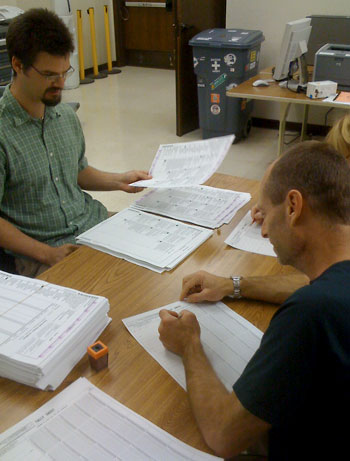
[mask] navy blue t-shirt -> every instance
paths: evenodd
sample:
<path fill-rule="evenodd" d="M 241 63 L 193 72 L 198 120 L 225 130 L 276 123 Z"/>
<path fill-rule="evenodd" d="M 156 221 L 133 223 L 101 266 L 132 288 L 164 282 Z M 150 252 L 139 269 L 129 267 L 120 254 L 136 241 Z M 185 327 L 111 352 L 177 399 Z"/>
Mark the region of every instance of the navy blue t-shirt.
<path fill-rule="evenodd" d="M 273 317 L 257 351 L 250 361 L 233 388 L 243 406 L 253 414 L 272 425 L 269 442 L 269 459 L 278 461 L 291 460 L 317 460 L 321 458 L 339 460 L 348 455 L 350 439 L 349 422 L 350 398 L 350 261 L 343 261 L 332 266 L 309 285 L 298 290 L 283 304 Z"/>

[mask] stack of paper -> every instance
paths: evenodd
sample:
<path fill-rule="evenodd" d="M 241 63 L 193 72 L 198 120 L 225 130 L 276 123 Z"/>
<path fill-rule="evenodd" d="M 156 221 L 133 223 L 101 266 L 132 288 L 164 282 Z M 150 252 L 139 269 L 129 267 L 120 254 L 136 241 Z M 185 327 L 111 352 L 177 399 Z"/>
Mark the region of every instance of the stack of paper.
<path fill-rule="evenodd" d="M 160 321 L 159 312 L 162 309 L 172 310 L 178 313 L 185 309 L 195 313 L 201 328 L 201 340 L 205 352 L 217 375 L 228 390 L 232 392 L 232 386 L 241 374 L 249 361 L 259 346 L 263 333 L 252 324 L 220 302 L 214 303 L 204 303 L 192 304 L 179 301 L 175 303 L 124 319 L 123 322 L 128 330 L 145 349 L 185 390 L 186 382 L 184 367 L 180 357 L 165 349 L 159 339 L 158 329 Z"/>
<path fill-rule="evenodd" d="M 173 268 L 211 236 L 213 232 L 203 228 L 181 223 L 177 221 L 156 216 L 129 208 L 124 210 L 99 224 L 77 237 L 77 242 L 126 260 L 160 273 Z"/>
<path fill-rule="evenodd" d="M 0 435 L 0 457 L 2 461 L 45 461 L 49 460 L 62 461 L 113 461 L 117 460 L 128 461 L 141 461 L 150 460 L 157 461 L 172 460 L 195 461 L 217 460 L 221 459 L 198 450 L 182 442 L 126 407 L 94 386 L 85 379 L 80 378 L 36 411 L 19 423 Z"/>
<path fill-rule="evenodd" d="M 246 251 L 259 254 L 276 257 L 276 254 L 272 245 L 268 238 L 264 238 L 261 234 L 261 226 L 256 223 L 252 223 L 250 210 L 226 239 L 225 243 L 235 248 Z"/>
<path fill-rule="evenodd" d="M 230 222 L 233 217 L 239 209 L 249 202 L 251 196 L 249 193 L 245 193 L 222 189 L 202 185 L 198 186 L 184 188 L 156 189 L 151 191 L 135 202 L 131 207 L 135 209 L 151 212 L 214 229 Z"/>
<path fill-rule="evenodd" d="M 109 304 L 106 298 L 87 294 L 74 290 L 58 286 L 42 281 L 0 272 L 0 376 L 25 384 L 45 390 L 54 390 L 61 382 L 86 352 L 87 346 L 94 342 L 111 320 L 108 316 Z"/>
<path fill-rule="evenodd" d="M 153 179 L 137 181 L 131 185 L 139 187 L 150 187 L 154 188 L 163 187 L 167 188 L 172 187 L 182 187 L 198 185 L 204 183 L 214 174 L 221 164 L 234 140 L 235 135 L 229 135 L 205 140 L 183 143 L 169 144 L 160 146 L 151 166 L 150 171 Z"/>

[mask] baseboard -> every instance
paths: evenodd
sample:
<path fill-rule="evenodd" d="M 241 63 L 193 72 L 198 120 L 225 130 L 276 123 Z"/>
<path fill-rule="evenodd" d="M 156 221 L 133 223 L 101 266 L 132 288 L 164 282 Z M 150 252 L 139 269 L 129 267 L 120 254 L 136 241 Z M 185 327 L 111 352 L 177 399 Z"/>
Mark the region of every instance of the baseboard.
<path fill-rule="evenodd" d="M 279 130 L 279 121 L 277 120 L 267 119 L 252 117 L 252 126 L 258 127 Z M 307 134 L 309 135 L 322 136 L 326 136 L 328 132 L 330 127 L 323 125 L 308 124 L 307 129 Z M 290 122 L 286 121 L 286 130 L 291 131 L 295 131 L 300 132 L 303 124 L 296 122 Z"/>

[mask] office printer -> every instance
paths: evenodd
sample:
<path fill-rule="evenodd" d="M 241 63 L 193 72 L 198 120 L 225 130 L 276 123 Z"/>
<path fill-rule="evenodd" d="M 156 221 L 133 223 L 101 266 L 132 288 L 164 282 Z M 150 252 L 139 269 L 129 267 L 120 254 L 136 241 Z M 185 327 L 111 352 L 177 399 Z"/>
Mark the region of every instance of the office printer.
<path fill-rule="evenodd" d="M 315 55 L 313 81 L 319 81 L 330 80 L 338 83 L 338 90 L 350 91 L 350 44 L 330 44 L 326 44 L 317 51 Z"/>

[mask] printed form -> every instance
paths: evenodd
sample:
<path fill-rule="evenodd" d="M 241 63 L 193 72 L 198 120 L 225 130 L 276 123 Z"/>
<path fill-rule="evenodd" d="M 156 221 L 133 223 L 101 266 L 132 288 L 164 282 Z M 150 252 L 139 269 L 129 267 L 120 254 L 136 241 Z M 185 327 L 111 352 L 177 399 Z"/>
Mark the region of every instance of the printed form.
<path fill-rule="evenodd" d="M 160 145 L 157 153 L 151 165 L 150 172 L 152 179 L 138 181 L 131 184 L 138 187 L 167 188 L 192 186 L 201 184 L 208 180 L 218 169 L 225 157 L 235 138 L 234 134 L 205 140 L 183 143 Z"/>
<path fill-rule="evenodd" d="M 149 214 L 144 212 L 129 208 L 124 210 L 90 229 L 77 238 L 78 242 L 89 246 L 158 272 L 170 270 L 174 267 L 212 235 L 212 231 L 197 226 L 193 226 L 169 219 Z"/>
<path fill-rule="evenodd" d="M 99 296 L 91 295 L 42 281 L 0 272 L 0 375 L 11 379 L 40 387 L 48 385 L 55 386 L 59 384 L 77 361 L 85 351 L 85 344 L 87 335 L 92 338 L 106 327 L 110 320 L 108 316 L 109 304 L 107 299 Z M 69 347 L 78 343 L 71 353 Z"/>
<path fill-rule="evenodd" d="M 250 201 L 251 195 L 248 193 L 216 188 L 202 185 L 191 187 L 166 189 L 168 188 L 155 189 L 149 192 L 134 203 L 131 207 L 132 208 L 167 216 L 176 219 L 189 222 L 206 227 L 213 228 L 217 228 L 224 224 L 229 223 L 238 210 Z"/>
<path fill-rule="evenodd" d="M 261 226 L 256 223 L 252 223 L 251 215 L 250 214 L 250 210 L 226 239 L 225 243 L 235 248 L 246 251 L 263 255 L 276 257 L 276 254 L 271 243 L 268 238 L 261 237 Z"/>
<path fill-rule="evenodd" d="M 217 460 L 221 459 L 198 450 L 182 442 L 126 407 L 97 388 L 84 378 L 80 378 L 36 411 L 11 428 L 0 435 L 0 460 L 5 461 L 79 461 L 94 461 L 98 460 L 109 461 L 119 460 L 128 461 L 173 461 L 177 460 L 194 461 Z"/>
<path fill-rule="evenodd" d="M 195 313 L 201 328 L 201 339 L 204 350 L 217 375 L 228 390 L 232 390 L 232 386 L 240 376 L 248 362 L 259 347 L 263 333 L 252 324 L 220 302 L 216 303 L 204 303 L 192 304 L 180 301 L 138 315 L 123 319 L 123 323 L 129 331 L 147 352 L 186 390 L 185 372 L 181 358 L 175 354 L 165 349 L 159 339 L 158 328 L 160 323 L 159 312 L 162 309 L 172 310 L 178 313 L 185 309 Z"/>

